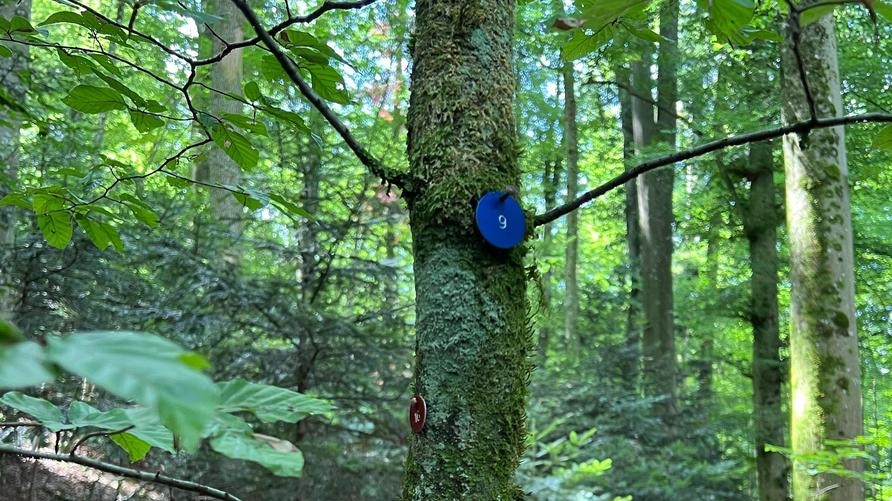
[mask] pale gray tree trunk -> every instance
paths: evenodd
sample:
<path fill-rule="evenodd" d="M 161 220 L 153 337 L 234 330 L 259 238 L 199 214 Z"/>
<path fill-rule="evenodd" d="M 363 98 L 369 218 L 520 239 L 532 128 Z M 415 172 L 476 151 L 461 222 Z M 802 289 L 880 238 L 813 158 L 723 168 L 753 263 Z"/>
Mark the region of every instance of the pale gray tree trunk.
<path fill-rule="evenodd" d="M 20 153 L 20 133 L 21 115 L 16 111 L 0 106 L 0 198 L 15 188 L 17 182 Z M 0 318 L 12 319 L 12 311 L 15 293 L 15 288 L 11 263 L 16 237 L 17 207 L 0 207 Z M 24 103 L 27 91 L 27 84 L 22 77 L 22 72 L 27 71 L 29 64 L 29 47 L 21 44 L 9 43 L 3 44 L 12 51 L 12 57 L 6 58 L 0 57 L 0 84 L 18 103 Z M 12 1 L 5 0 L 0 7 L 0 16 L 9 19 L 14 16 L 31 19 L 31 0 Z"/>
<path fill-rule="evenodd" d="M 561 70 L 564 91 L 563 136 L 566 159 L 566 176 L 567 186 L 566 199 L 570 201 L 576 198 L 578 190 L 578 145 L 577 108 L 575 86 L 575 77 L 572 63 L 565 62 Z M 578 258 L 578 211 L 572 211 L 566 217 L 565 282 L 565 295 L 564 299 L 565 315 L 565 341 L 572 344 L 578 343 L 577 334 L 579 311 L 579 298 L 577 278 Z"/>
<path fill-rule="evenodd" d="M 825 450 L 825 440 L 851 440 L 863 433 L 859 353 L 854 303 L 853 244 L 844 128 L 838 127 L 812 131 L 807 137 L 793 133 L 784 138 L 787 222 L 790 241 L 792 286 L 790 331 L 792 412 L 793 492 L 795 500 L 859 501 L 864 498 L 864 487 L 860 480 L 828 474 L 811 475 L 800 456 Z M 827 15 L 803 29 L 800 42 L 803 65 L 818 117 L 840 117 L 843 113 L 833 15 Z M 793 50 L 793 33 L 788 29 L 783 54 L 783 118 L 786 123 L 808 120 L 811 115 L 805 89 L 800 79 L 800 69 Z M 853 459 L 846 462 L 846 467 L 857 472 L 863 469 L 862 461 Z"/>

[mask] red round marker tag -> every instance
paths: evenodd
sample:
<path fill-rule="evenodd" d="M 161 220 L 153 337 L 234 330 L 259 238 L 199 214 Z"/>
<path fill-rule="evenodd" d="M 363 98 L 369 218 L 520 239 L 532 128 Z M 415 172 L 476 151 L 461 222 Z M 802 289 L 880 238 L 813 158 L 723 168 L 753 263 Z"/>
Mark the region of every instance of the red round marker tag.
<path fill-rule="evenodd" d="M 412 398 L 409 410 L 409 421 L 413 432 L 418 433 L 423 429 L 426 418 L 426 402 L 420 395 L 416 395 Z"/>

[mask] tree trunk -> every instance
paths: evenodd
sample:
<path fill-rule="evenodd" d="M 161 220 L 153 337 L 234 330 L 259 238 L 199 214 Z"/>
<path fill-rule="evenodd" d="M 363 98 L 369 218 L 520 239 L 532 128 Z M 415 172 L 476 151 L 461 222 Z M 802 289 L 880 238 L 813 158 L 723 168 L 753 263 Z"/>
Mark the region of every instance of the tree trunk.
<path fill-rule="evenodd" d="M 781 453 L 764 451 L 766 443 L 781 447 L 785 441 L 784 427 L 785 417 L 781 403 L 781 394 L 783 379 L 783 368 L 779 351 L 781 346 L 778 323 L 777 277 L 778 261 L 776 246 L 777 241 L 776 228 L 778 223 L 773 176 L 772 144 L 768 142 L 759 142 L 750 146 L 748 171 L 750 175 L 750 192 L 748 202 L 744 205 L 743 222 L 748 241 L 752 272 L 750 318 L 753 329 L 752 378 L 753 392 L 753 415 L 759 496 L 760 501 L 784 500 L 790 496 L 787 478 L 790 469 L 786 459 Z"/>
<path fill-rule="evenodd" d="M 414 391 L 427 400 L 427 424 L 410 442 L 404 496 L 405 500 L 521 499 L 523 494 L 515 483 L 515 471 L 524 448 L 526 383 L 530 372 L 531 333 L 528 327 L 527 279 L 523 261 L 524 245 L 507 252 L 488 247 L 475 230 L 474 213 L 475 201 L 488 191 L 519 185 L 513 104 L 515 80 L 512 63 L 515 2 L 507 0 L 417 0 L 414 40 L 409 46 L 414 61 L 408 117 L 408 153 L 412 178 L 425 182 L 422 189 L 408 198 L 413 238 L 416 297 L 416 362 Z"/>
<path fill-rule="evenodd" d="M 204 35 L 212 39 L 212 54 L 216 54 L 224 48 L 224 43 L 220 38 L 228 42 L 238 41 L 244 39 L 243 16 L 231 0 L 210 0 L 210 11 L 223 19 L 209 26 L 214 30 L 206 30 Z M 211 87 L 222 92 L 237 95 L 242 95 L 243 56 L 241 50 L 237 49 L 230 53 L 217 64 L 211 66 Z M 236 237 L 241 234 L 242 222 L 242 206 L 228 191 L 211 189 L 210 194 L 210 202 L 212 214 L 225 224 L 231 234 Z M 209 151 L 207 159 L 207 181 L 214 184 L 234 186 L 238 184 L 240 177 L 239 167 L 222 149 L 215 145 Z M 221 117 L 225 114 L 242 114 L 242 103 L 215 92 L 210 95 L 210 113 L 216 117 Z M 226 257 L 237 260 L 237 252 L 226 252 Z"/>
<path fill-rule="evenodd" d="M 542 307 L 544 321 L 539 332 L 539 348 L 540 358 L 543 364 L 547 358 L 552 329 L 550 318 L 546 313 L 550 311 L 552 304 L 552 283 L 553 271 L 549 268 L 542 278 Z M 548 211 L 556 206 L 557 189 L 560 182 L 562 167 L 561 158 L 556 158 L 552 160 L 547 159 L 544 163 L 544 172 L 543 177 L 545 210 Z M 549 223 L 543 226 L 543 244 L 546 254 L 550 254 L 553 237 L 553 224 Z"/>
<path fill-rule="evenodd" d="M 851 440 L 862 433 L 859 350 L 855 324 L 852 231 L 844 128 L 839 127 L 812 131 L 806 138 L 793 133 L 784 138 L 787 219 L 791 254 L 791 334 L 792 447 L 795 457 L 825 450 L 825 440 Z M 802 30 L 800 43 L 803 65 L 819 117 L 842 116 L 842 108 L 833 15 L 826 15 Z M 856 501 L 864 498 L 864 486 L 859 480 L 823 473 L 812 476 L 805 468 L 805 461 L 794 458 L 793 493 L 796 500 Z M 810 111 L 793 48 L 794 34 L 788 30 L 783 56 L 783 118 L 786 123 L 810 119 Z M 854 471 L 864 469 L 860 459 L 846 461 L 846 467 Z"/>
<path fill-rule="evenodd" d="M 622 374 L 628 390 L 633 393 L 637 391 L 639 374 L 641 333 L 640 276 L 640 233 L 638 221 L 639 216 L 636 179 L 633 179 L 625 184 L 625 214 L 628 261 L 628 272 L 630 284 L 630 291 L 627 312 L 626 337 L 626 352 L 623 357 Z M 621 108 L 621 124 L 623 136 L 623 156 L 627 168 L 631 168 L 631 162 L 635 154 L 635 145 L 632 103 L 631 97 L 627 89 L 631 88 L 631 75 L 627 68 L 617 67 L 615 71 Z"/>
<path fill-rule="evenodd" d="M 641 293 L 644 322 L 643 340 L 644 384 L 646 395 L 662 398 L 656 412 L 665 419 L 676 413 L 676 356 L 674 334 L 671 264 L 672 260 L 672 193 L 674 173 L 671 167 L 650 172 L 639 178 L 637 188 L 641 245 Z M 660 34 L 673 42 L 660 44 L 658 64 L 659 70 L 658 86 L 659 130 L 652 139 L 666 142 L 673 146 L 675 141 L 675 103 L 677 99 L 676 69 L 677 65 L 674 43 L 677 36 L 678 2 L 673 0 L 663 4 L 660 11 Z M 649 66 L 637 62 L 638 69 L 633 77 L 636 92 L 646 96 L 650 96 L 650 83 Z M 636 107 L 646 108 L 639 115 L 646 113 L 652 123 L 653 106 L 635 98 Z M 650 144 L 640 139 L 636 133 L 636 143 Z M 646 77 L 647 87 L 641 85 Z"/>
<path fill-rule="evenodd" d="M 15 188 L 19 161 L 20 119 L 16 111 L 0 106 L 0 198 Z M 10 258 L 15 244 L 16 214 L 17 208 L 13 206 L 0 207 L 0 318 L 12 318 L 14 284 Z M 28 85 L 23 82 L 20 73 L 29 67 L 29 47 L 22 44 L 9 43 L 4 45 L 12 51 L 12 56 L 7 58 L 0 57 L 0 84 L 18 103 L 24 103 Z M 31 19 L 31 0 L 21 0 L 20 2 L 6 1 L 0 8 L 0 17 L 10 19 L 15 16 Z"/>
<path fill-rule="evenodd" d="M 575 78 L 572 63 L 565 62 L 561 70 L 564 92 L 563 138 L 566 157 L 567 179 L 567 188 L 566 199 L 570 201 L 576 198 L 578 189 L 578 164 L 577 109 L 575 89 Z M 565 295 L 564 299 L 565 315 L 565 339 L 569 347 L 577 343 L 577 327 L 579 315 L 579 302 L 577 276 L 578 258 L 578 211 L 572 211 L 567 216 L 565 263 Z"/>

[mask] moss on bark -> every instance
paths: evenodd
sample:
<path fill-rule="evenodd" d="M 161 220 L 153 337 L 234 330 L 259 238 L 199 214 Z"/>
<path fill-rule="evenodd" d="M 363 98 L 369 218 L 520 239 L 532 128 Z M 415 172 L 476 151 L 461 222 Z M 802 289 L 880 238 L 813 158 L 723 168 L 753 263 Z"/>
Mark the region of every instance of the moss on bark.
<path fill-rule="evenodd" d="M 416 24 L 410 48 L 413 61 L 411 100 L 408 114 L 410 174 L 417 189 L 408 199 L 413 237 L 417 304 L 415 391 L 427 399 L 428 415 L 424 429 L 411 440 L 404 491 L 405 500 L 510 499 L 522 497 L 514 481 L 514 472 L 525 445 L 524 409 L 532 343 L 526 294 L 527 278 L 523 263 L 524 246 L 509 252 L 489 248 L 474 229 L 475 202 L 486 192 L 519 185 L 513 107 L 515 80 L 512 66 L 514 3 L 506 0 L 448 1 L 419 0 L 416 4 Z"/>

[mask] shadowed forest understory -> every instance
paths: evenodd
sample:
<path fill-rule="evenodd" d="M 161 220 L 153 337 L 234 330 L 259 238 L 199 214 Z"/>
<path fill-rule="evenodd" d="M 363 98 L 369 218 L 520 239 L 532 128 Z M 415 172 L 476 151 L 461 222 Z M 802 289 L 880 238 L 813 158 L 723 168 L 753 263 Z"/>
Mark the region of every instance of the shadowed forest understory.
<path fill-rule="evenodd" d="M 892 144 L 892 3 L 888 0 L 523 0 L 0 0 L 0 500 L 456 500 L 653 501 L 666 500 L 855 501 L 892 499 Z"/>

